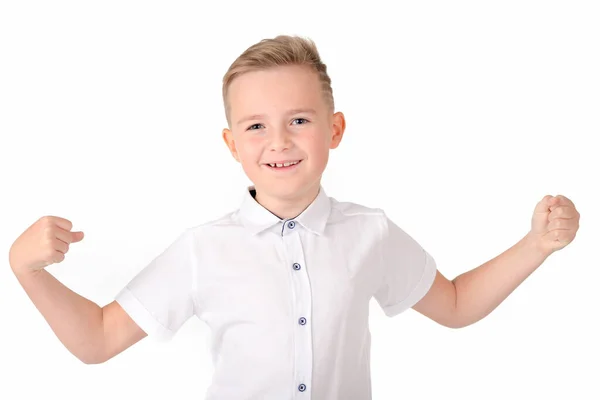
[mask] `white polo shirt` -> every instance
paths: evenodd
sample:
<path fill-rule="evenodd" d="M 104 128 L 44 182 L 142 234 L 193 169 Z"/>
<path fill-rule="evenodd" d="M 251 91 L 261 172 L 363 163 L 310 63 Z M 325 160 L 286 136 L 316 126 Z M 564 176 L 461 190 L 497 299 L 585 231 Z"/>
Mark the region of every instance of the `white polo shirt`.
<path fill-rule="evenodd" d="M 211 350 L 214 368 L 213 380 L 205 395 L 205 400 L 338 400 L 371 400 L 369 308 L 370 298 L 375 297 L 387 316 L 394 316 L 410 308 L 426 294 L 435 279 L 436 266 L 432 257 L 414 240 L 389 219 L 383 211 L 328 197 L 322 187 L 317 197 L 305 211 L 295 218 L 283 221 L 256 202 L 251 193 L 255 187 L 246 187 L 240 208 L 216 220 L 187 229 L 145 268 L 116 296 L 116 300 L 149 337 L 164 341 L 169 340 L 188 319 L 194 316 L 207 323 L 212 335 Z"/>

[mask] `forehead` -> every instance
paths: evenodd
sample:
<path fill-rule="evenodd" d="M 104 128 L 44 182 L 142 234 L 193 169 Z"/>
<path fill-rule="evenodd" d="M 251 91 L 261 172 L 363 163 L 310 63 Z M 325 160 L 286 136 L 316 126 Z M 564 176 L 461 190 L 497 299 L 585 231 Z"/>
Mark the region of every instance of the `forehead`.
<path fill-rule="evenodd" d="M 312 108 L 316 109 L 324 105 L 320 82 L 317 73 L 311 70 L 306 66 L 284 66 L 244 73 L 233 80 L 229 89 L 229 96 L 232 120 L 236 121 L 241 117 L 251 114 L 267 114 L 283 112 L 293 108 Z"/>

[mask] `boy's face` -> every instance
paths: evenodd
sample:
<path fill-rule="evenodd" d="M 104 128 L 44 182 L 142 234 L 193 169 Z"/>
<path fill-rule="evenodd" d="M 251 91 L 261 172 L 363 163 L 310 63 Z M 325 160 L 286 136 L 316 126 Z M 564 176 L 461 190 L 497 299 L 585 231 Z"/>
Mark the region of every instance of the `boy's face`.
<path fill-rule="evenodd" d="M 320 180 L 329 158 L 329 150 L 337 147 L 341 140 L 345 127 L 344 115 L 340 112 L 332 114 L 325 101 L 317 73 L 307 67 L 297 66 L 286 66 L 265 70 L 248 72 L 234 79 L 229 89 L 229 98 L 231 127 L 223 130 L 223 137 L 234 158 L 240 162 L 246 174 L 263 196 L 268 196 L 283 199 L 291 199 L 310 194 L 316 195 Z M 287 168 L 271 167 L 269 163 L 300 162 Z"/>

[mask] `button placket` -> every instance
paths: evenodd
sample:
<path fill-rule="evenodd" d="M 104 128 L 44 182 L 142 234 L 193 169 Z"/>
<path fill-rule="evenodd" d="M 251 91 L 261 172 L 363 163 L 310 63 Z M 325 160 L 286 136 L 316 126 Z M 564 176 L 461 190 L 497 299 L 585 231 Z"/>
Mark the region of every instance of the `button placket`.
<path fill-rule="evenodd" d="M 298 392 L 302 392 L 302 399 L 305 394 L 310 397 L 310 387 L 311 383 L 313 355 L 312 350 L 312 331 L 311 324 L 308 324 L 311 316 L 312 302 L 309 278 L 305 267 L 305 260 L 301 241 L 300 226 L 294 221 L 289 220 L 284 222 L 282 229 L 282 238 L 288 263 L 292 265 L 290 272 L 293 296 L 293 305 L 292 314 L 295 318 L 293 330 L 295 349 L 294 365 L 295 377 L 295 385 Z"/>

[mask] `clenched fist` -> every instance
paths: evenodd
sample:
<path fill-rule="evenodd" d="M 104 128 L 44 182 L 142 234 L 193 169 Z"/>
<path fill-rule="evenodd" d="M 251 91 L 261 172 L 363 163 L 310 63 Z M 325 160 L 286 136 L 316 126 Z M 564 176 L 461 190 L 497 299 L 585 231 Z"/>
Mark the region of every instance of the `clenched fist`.
<path fill-rule="evenodd" d="M 580 215 L 572 201 L 568 198 L 562 195 L 553 196 L 547 195 L 536 204 L 531 223 L 531 230 L 529 234 L 535 241 L 540 249 L 548 255 L 563 248 L 573 241 L 579 228 Z"/>
<path fill-rule="evenodd" d="M 71 243 L 80 242 L 84 236 L 83 232 L 71 232 L 72 224 L 69 220 L 63 218 L 52 216 L 44 216 L 38 220 L 24 231 L 15 241 L 10 249 L 9 256 L 9 262 L 14 272 L 24 272 L 37 271 L 55 263 L 59 263 L 63 261 Z"/>

